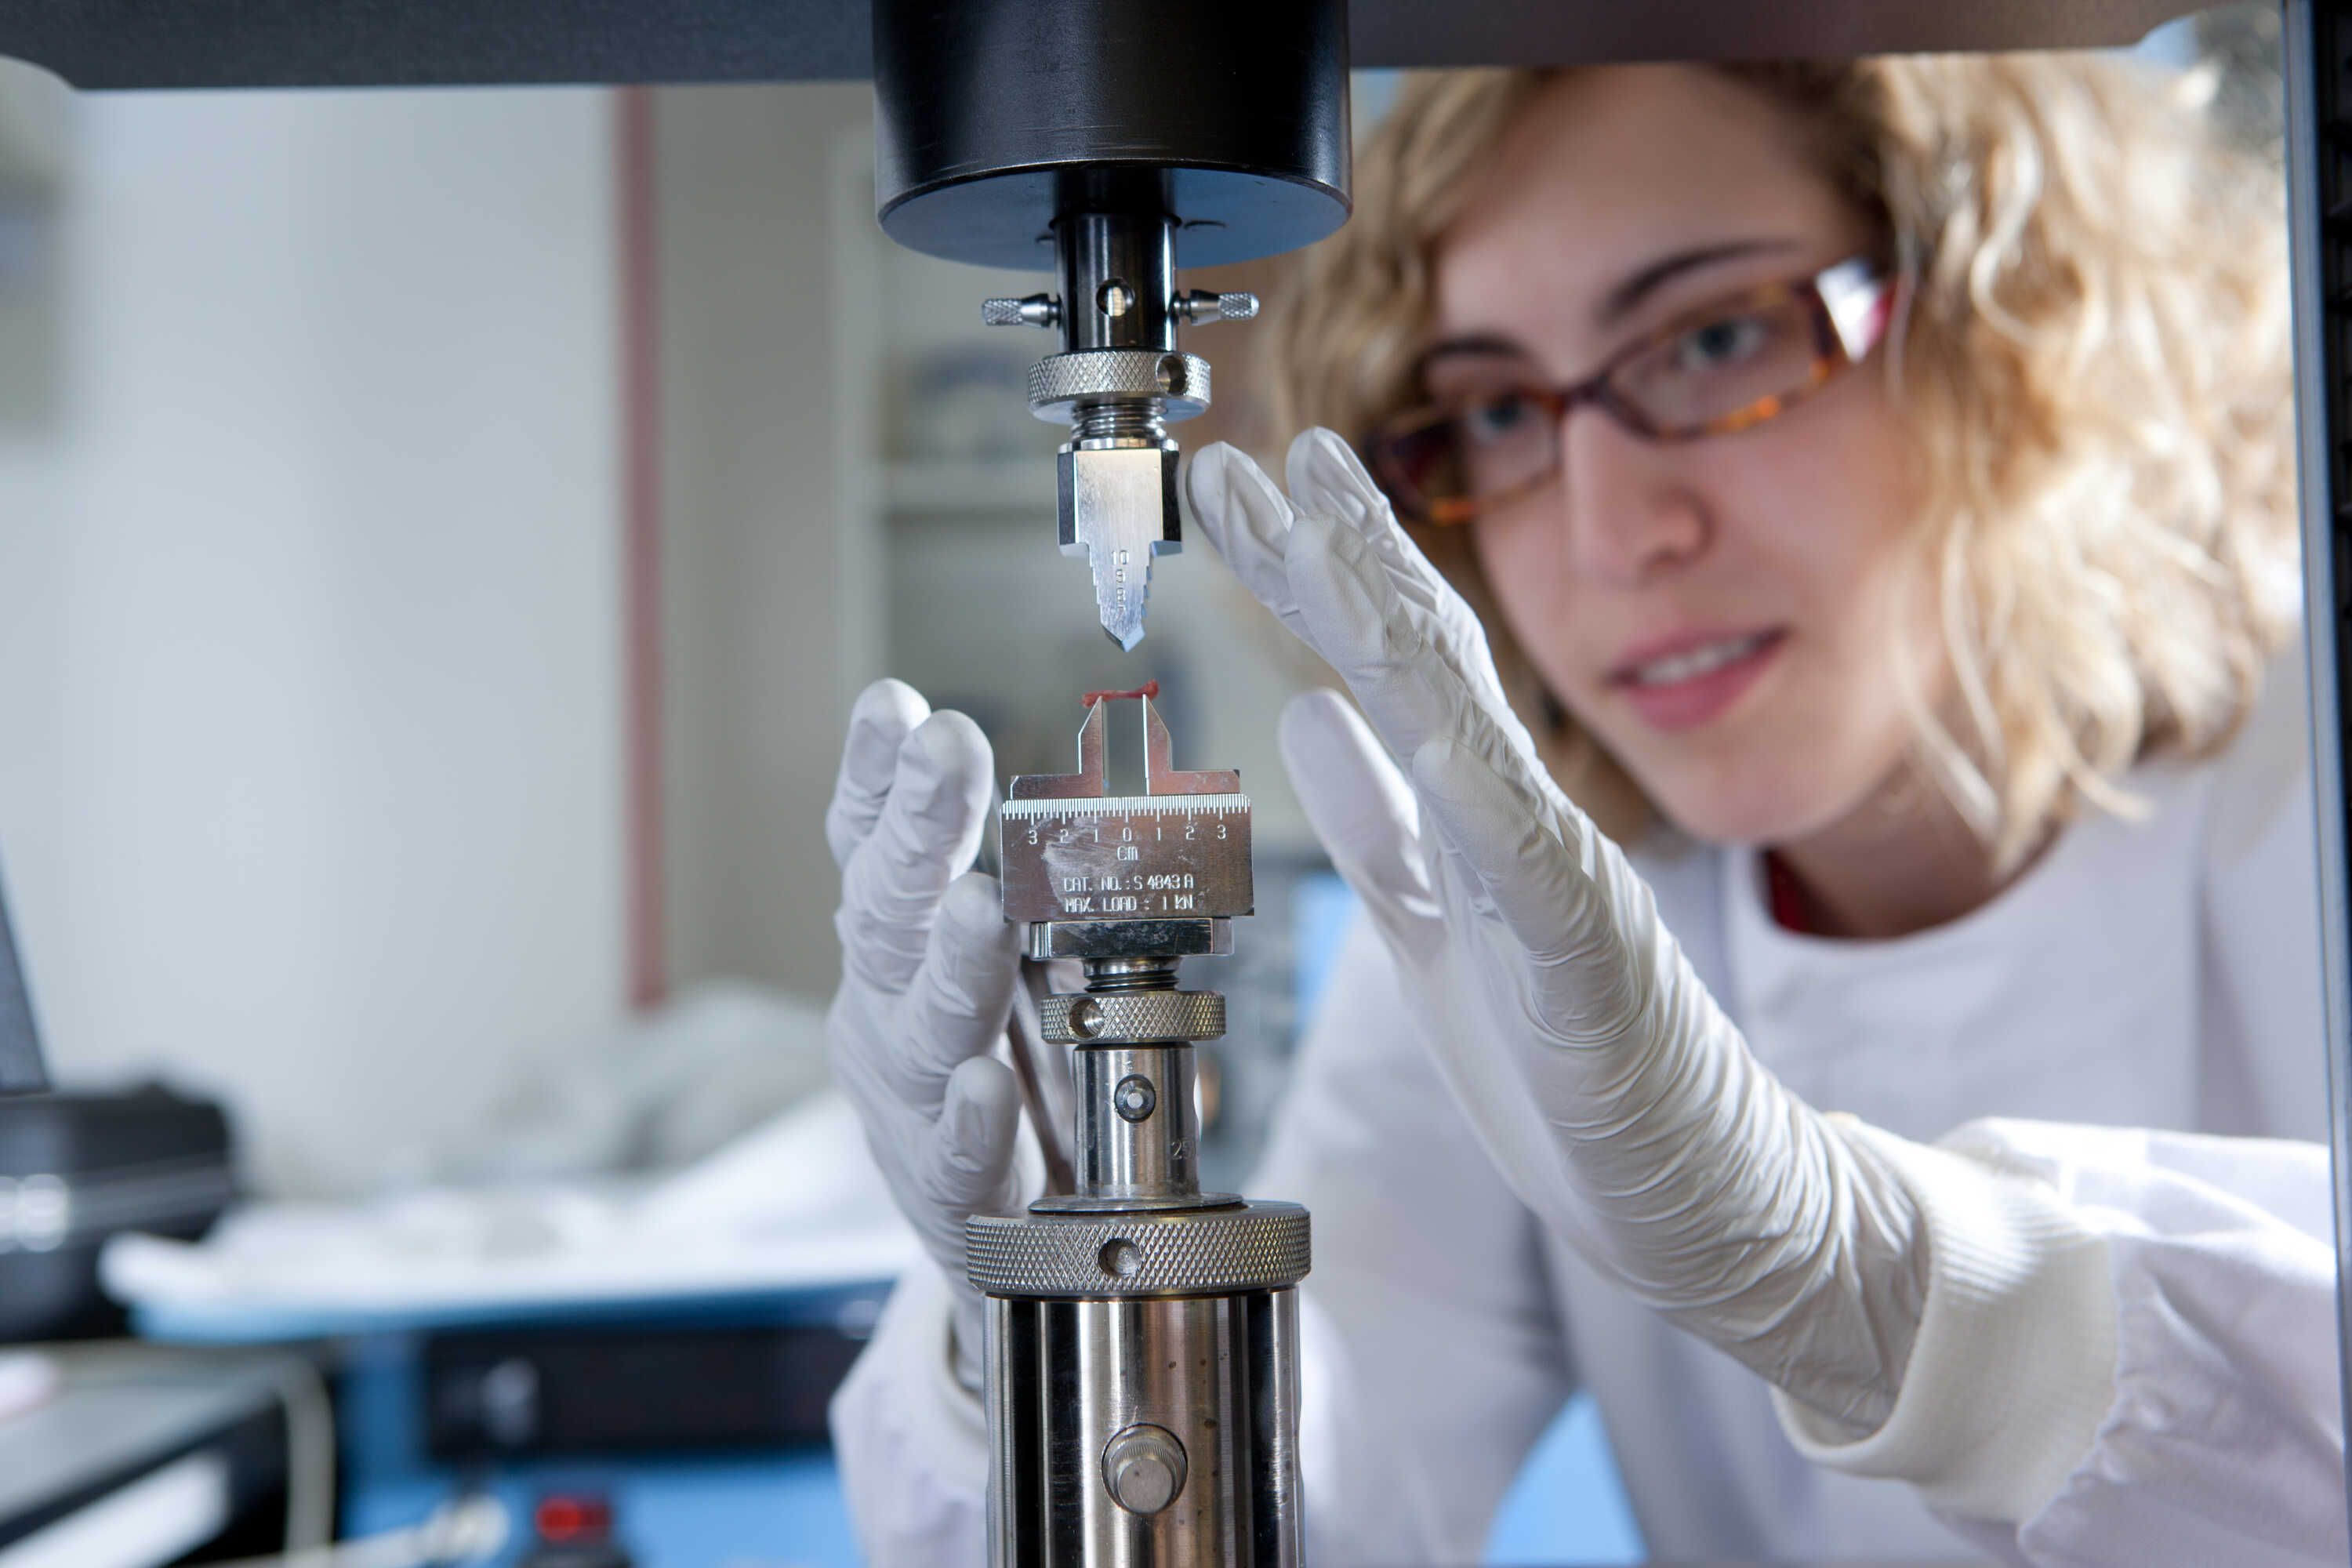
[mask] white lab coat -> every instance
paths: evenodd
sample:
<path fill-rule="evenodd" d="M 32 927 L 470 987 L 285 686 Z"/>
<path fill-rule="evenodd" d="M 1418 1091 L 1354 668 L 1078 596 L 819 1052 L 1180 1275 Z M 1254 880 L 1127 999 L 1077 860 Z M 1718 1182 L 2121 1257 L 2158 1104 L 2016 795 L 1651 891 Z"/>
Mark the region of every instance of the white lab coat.
<path fill-rule="evenodd" d="M 2096 1436 L 2048 1502 L 2021 1526 L 1970 1523 L 1900 1479 L 1871 1479 L 1832 1466 L 1917 1476 L 1919 1433 L 1939 1431 L 1929 1399 L 2000 1414 L 2021 1403 L 1977 1397 L 2030 1358 L 1922 1333 L 1897 1413 L 1903 1455 L 1810 1438 L 1747 1370 L 1639 1307 L 1540 1228 L 1492 1168 L 1417 1039 L 1376 936 L 1357 929 L 1338 963 L 1251 1194 L 1302 1201 L 1314 1214 L 1314 1272 L 1304 1288 L 1302 1461 L 1310 1562 L 1469 1563 L 1528 1447 L 1579 1386 L 1597 1400 L 1649 1550 L 1663 1559 L 1948 1560 L 1979 1551 L 2035 1564 L 2344 1563 L 2347 1550 L 2326 1159 L 2326 1125 L 2313 828 L 2302 679 L 2283 662 L 2254 720 L 2216 763 L 2138 769 L 2147 819 L 2081 821 L 2000 899 L 1957 922 L 1903 940 L 1859 944 L 1799 937 L 1770 923 L 1750 853 L 1696 849 L 1641 858 L 1668 925 L 1759 1057 L 1811 1103 L 2046 1184 L 2105 1244 L 2083 1286 L 2096 1353 L 2113 1352 Z M 985 1437 L 978 1405 L 948 1373 L 944 1288 L 928 1270 L 904 1284 L 833 1410 L 849 1501 L 874 1563 L 938 1565 L 982 1562 Z M 2136 1127 L 2229 1135 L 2190 1139 L 2107 1131 Z"/>

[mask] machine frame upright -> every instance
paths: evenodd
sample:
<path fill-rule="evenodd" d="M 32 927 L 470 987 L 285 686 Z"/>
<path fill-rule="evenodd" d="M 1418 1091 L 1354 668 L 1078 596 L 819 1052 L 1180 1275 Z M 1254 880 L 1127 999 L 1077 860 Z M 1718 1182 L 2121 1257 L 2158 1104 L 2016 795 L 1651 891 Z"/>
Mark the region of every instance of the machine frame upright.
<path fill-rule="evenodd" d="M 2352 723 L 2343 700 L 2352 679 L 2352 0 L 2286 0 L 2284 29 L 2288 192 L 2300 509 L 2303 525 L 2306 645 L 2320 881 L 2320 924 L 2338 1285 L 2339 1349 L 2347 1417 L 2352 1417 L 2352 924 L 2347 924 L 2347 893 L 2352 888 L 2352 798 L 2347 798 L 2344 766 Z M 2347 1495 L 2352 1495 L 2352 1463 L 2347 1463 Z"/>

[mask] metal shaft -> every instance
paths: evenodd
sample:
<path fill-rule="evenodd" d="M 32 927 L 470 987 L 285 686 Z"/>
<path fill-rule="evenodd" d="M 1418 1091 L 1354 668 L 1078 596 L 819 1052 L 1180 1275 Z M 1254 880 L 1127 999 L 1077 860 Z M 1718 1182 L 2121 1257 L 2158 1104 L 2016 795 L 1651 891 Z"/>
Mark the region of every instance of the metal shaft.
<path fill-rule="evenodd" d="M 1070 214 L 1054 226 L 1062 302 L 1061 320 L 1064 353 L 1100 350 L 1172 351 L 1175 347 L 1173 221 L 1155 208 L 1135 213 L 1090 211 Z"/>
<path fill-rule="evenodd" d="M 1075 1194 L 1082 1198 L 1160 1200 L 1199 1196 L 1198 1144 L 1192 1112 L 1195 1076 L 1194 1052 L 1189 1045 L 1081 1047 L 1076 1051 Z"/>

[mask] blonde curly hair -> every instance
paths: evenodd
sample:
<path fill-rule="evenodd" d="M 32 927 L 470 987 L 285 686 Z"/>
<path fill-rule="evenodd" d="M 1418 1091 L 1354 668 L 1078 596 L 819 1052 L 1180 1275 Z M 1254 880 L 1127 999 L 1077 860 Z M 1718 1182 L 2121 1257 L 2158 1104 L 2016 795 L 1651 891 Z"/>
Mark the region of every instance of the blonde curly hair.
<path fill-rule="evenodd" d="M 1838 64 L 1712 66 L 1785 108 L 1810 130 L 1822 173 L 1880 231 L 1906 274 L 1906 315 L 1881 363 L 1928 476 L 1918 559 L 1935 576 L 1954 698 L 1936 710 L 1915 700 L 1916 757 L 1980 837 L 1997 871 L 2014 869 L 2056 824 L 2084 809 L 2137 810 L 2117 777 L 2142 759 L 2209 757 L 2225 746 L 2256 699 L 2266 664 L 2294 629 L 2296 551 L 2283 184 L 2274 157 L 2222 132 L 2208 112 L 2213 79 L 2099 55 L 1888 58 Z M 1415 395 L 1411 367 L 1433 328 L 1434 253 L 1486 160 L 1520 110 L 1559 72 L 1456 71 L 1413 77 L 1358 156 L 1354 221 L 1299 260 L 1276 321 L 1274 416 L 1284 428 L 1328 424 L 1359 442 Z M 1461 529 L 1418 535 L 1489 626 L 1508 685 L 1563 784 L 1621 834 L 1653 819 L 1632 784 L 1542 689 L 1495 609 Z"/>

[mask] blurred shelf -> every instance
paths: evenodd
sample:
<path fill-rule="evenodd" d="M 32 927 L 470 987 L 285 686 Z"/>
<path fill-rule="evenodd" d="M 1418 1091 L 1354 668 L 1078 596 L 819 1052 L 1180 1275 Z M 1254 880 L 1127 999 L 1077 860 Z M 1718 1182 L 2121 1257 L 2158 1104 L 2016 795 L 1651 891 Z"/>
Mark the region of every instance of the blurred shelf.
<path fill-rule="evenodd" d="M 1034 457 L 969 459 L 924 459 L 890 461 L 881 466 L 881 495 L 886 510 L 893 513 L 956 513 L 1050 512 L 1056 505 L 1055 470 L 1052 450 L 1046 448 Z"/>

